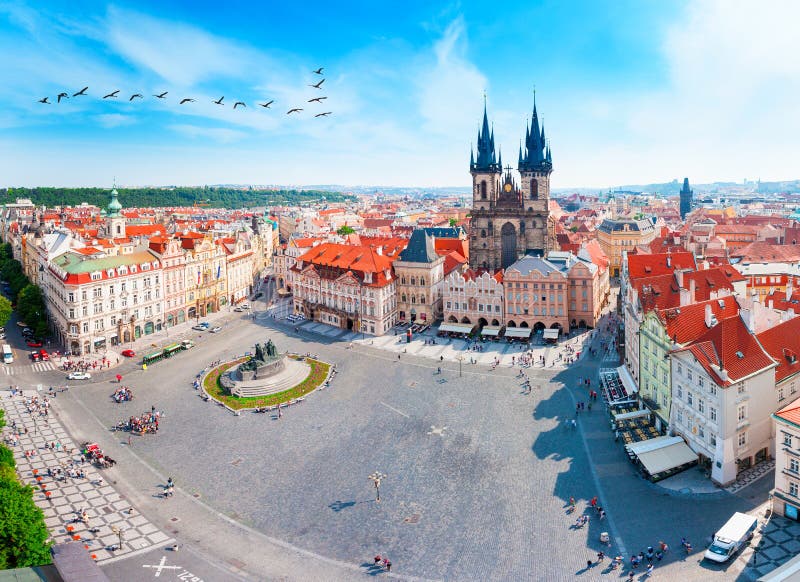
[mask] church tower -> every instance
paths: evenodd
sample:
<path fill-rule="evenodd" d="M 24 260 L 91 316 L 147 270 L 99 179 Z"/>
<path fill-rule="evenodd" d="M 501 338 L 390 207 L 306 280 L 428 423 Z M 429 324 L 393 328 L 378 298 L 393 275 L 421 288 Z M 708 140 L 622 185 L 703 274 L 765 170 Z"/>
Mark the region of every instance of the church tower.
<path fill-rule="evenodd" d="M 684 179 L 683 186 L 680 192 L 680 215 L 682 220 L 685 220 L 686 215 L 691 211 L 693 203 L 693 192 L 689 186 L 689 182 L 688 177 Z"/>
<path fill-rule="evenodd" d="M 106 231 L 111 238 L 124 238 L 126 235 L 126 220 L 125 216 L 121 214 L 122 206 L 118 200 L 118 193 L 115 187 L 111 192 L 111 200 L 107 208 L 106 219 Z"/>
<path fill-rule="evenodd" d="M 478 158 L 471 152 L 470 170 L 473 178 L 473 203 L 470 226 L 470 262 L 472 267 L 493 270 L 507 267 L 524 255 L 544 256 L 550 251 L 556 249 L 555 236 L 555 223 L 549 212 L 550 176 L 552 169 L 552 156 L 543 131 L 539 125 L 535 102 L 532 125 L 526 128 L 524 148 L 520 146 L 518 169 L 521 182 L 516 180 L 511 167 L 506 168 L 504 177 L 501 156 L 495 157 L 494 134 L 490 131 L 485 107 L 482 128 L 478 135 Z"/>

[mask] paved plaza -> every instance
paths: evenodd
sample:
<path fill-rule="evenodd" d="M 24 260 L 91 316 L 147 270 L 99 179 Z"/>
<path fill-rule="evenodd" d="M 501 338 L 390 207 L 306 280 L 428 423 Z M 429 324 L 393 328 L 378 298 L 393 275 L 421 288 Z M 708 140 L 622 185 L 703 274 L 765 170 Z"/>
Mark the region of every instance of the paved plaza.
<path fill-rule="evenodd" d="M 620 578 L 628 570 L 608 571 L 608 562 L 586 569 L 598 551 L 626 557 L 664 539 L 674 548 L 656 568 L 656 576 L 687 580 L 755 580 L 748 553 L 721 567 L 699 562 L 709 537 L 735 511 L 761 512 L 771 477 L 765 477 L 733 493 L 719 490 L 697 493 L 655 485 L 641 478 L 611 433 L 603 406 L 579 416 L 577 430 L 567 429 L 564 420 L 574 418 L 575 402 L 587 399 L 578 377 L 594 377 L 610 358 L 585 356 L 569 367 L 556 358 L 562 348 L 538 347 L 554 365 L 527 369 L 533 389 L 528 395 L 510 361 L 518 352 L 505 349 L 497 369 L 456 359 L 464 352 L 462 344 L 400 344 L 396 338 L 350 338 L 347 331 L 292 325 L 265 315 L 230 326 L 174 360 L 156 363 L 146 371 L 128 369 L 125 382 L 135 391 L 134 403 L 116 404 L 108 397 L 116 384 L 100 377 L 59 396 L 53 407 L 75 440 L 99 441 L 121 463 L 113 469 L 126 498 L 162 532 L 187 547 L 177 555 L 157 550 L 103 568 L 123 580 L 133 572 L 147 572 L 160 562 L 203 574 L 203 580 L 254 579 L 343 580 L 376 575 L 370 563 L 377 553 L 393 560 L 392 577 L 434 580 L 543 580 Z M 191 382 L 212 360 L 229 358 L 270 337 L 280 349 L 314 354 L 337 365 L 338 373 L 330 388 L 277 415 L 245 413 L 237 416 L 199 398 Z M 165 412 L 158 434 L 132 438 L 131 446 L 107 427 L 153 405 Z M 175 477 L 178 495 L 166 502 L 156 496 L 167 475 Z M 369 475 L 377 470 L 385 473 L 378 504 Z M 698 550 L 689 557 L 678 552 L 680 537 L 689 538 Z M 608 514 L 602 522 L 587 503 L 595 495 Z M 591 518 L 587 527 L 575 529 L 575 518 L 585 511 Z M 577 512 L 568 514 L 569 497 L 577 498 Z M 612 545 L 600 544 L 600 533 L 609 532 Z M 494 357 L 478 351 L 465 357 Z"/>
<path fill-rule="evenodd" d="M 14 432 L 19 434 L 18 445 L 12 446 L 18 473 L 24 482 L 34 487 L 34 502 L 44 511 L 45 523 L 55 544 L 78 540 L 98 563 L 172 541 L 134 508 L 111 484 L 115 478 L 115 468 L 97 470 L 90 462 L 82 463 L 79 449 L 55 417 L 29 413 L 26 403 L 41 395 L 34 391 L 24 391 L 22 395 L 12 396 L 10 391 L 0 391 L 0 402 L 5 412 L 6 427 L 2 430 L 7 441 Z M 71 464 L 85 471 L 85 478 L 74 478 L 67 476 L 61 481 L 48 474 L 48 469 L 66 468 Z M 88 524 L 78 519 L 83 511 L 88 515 Z M 48 443 L 58 443 L 59 447 L 55 451 L 47 447 Z M 122 546 L 119 535 L 112 528 L 122 531 Z M 34 452 L 31 457 L 25 452 Z"/>

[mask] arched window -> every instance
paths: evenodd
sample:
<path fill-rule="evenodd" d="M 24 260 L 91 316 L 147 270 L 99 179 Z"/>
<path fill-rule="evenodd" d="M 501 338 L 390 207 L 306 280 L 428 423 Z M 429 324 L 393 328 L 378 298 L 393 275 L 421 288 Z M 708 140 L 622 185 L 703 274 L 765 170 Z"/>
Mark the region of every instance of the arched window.
<path fill-rule="evenodd" d="M 423 286 L 425 285 L 425 281 L 424 277 L 420 277 L 420 285 Z"/>
<path fill-rule="evenodd" d="M 405 285 L 404 284 L 406 283 L 405 276 L 401 276 L 401 284 Z"/>
<path fill-rule="evenodd" d="M 521 220 L 519 229 L 521 235 L 524 234 L 525 230 L 525 224 L 523 220 L 522 222 Z"/>
<path fill-rule="evenodd" d="M 485 179 L 483 182 L 482 180 L 480 187 L 481 195 L 481 199 L 486 199 L 487 197 L 487 185 Z"/>
<path fill-rule="evenodd" d="M 531 193 L 531 199 L 538 199 L 539 194 L 538 187 L 538 182 L 535 178 L 531 180 L 531 185 L 530 189 Z"/>
<path fill-rule="evenodd" d="M 412 286 L 416 285 L 416 279 L 415 277 L 411 277 L 410 279 L 410 283 Z"/>
<path fill-rule="evenodd" d="M 413 294 L 411 297 L 411 304 L 416 304 L 416 298 Z"/>
<path fill-rule="evenodd" d="M 481 237 L 484 238 L 486 237 L 486 231 L 487 230 L 483 229 L 481 231 Z"/>
<path fill-rule="evenodd" d="M 404 293 L 402 296 L 402 302 L 406 303 L 405 302 L 407 301 L 407 297 Z"/>
<path fill-rule="evenodd" d="M 424 304 L 426 303 L 426 299 L 424 295 L 423 294 L 420 298 L 420 304 Z"/>

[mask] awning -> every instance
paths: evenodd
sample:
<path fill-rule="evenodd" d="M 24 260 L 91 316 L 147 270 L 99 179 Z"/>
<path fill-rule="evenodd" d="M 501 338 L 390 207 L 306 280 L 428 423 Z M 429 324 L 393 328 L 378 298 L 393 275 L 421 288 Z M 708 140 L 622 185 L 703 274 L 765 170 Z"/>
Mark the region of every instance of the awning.
<path fill-rule="evenodd" d="M 547 340 L 548 339 L 558 339 L 560 330 L 556 328 L 547 328 L 549 329 L 544 329 L 543 334 L 543 339 Z"/>
<path fill-rule="evenodd" d="M 681 441 L 658 449 L 642 453 L 638 455 L 638 459 L 650 475 L 654 475 L 697 461 L 697 454 L 688 447 L 685 442 Z"/>
<path fill-rule="evenodd" d="M 644 409 L 621 414 L 614 414 L 614 421 L 619 421 L 637 418 L 647 416 L 650 414 L 650 410 Z"/>
<path fill-rule="evenodd" d="M 531 334 L 531 328 L 511 327 L 507 327 L 504 336 L 507 338 L 529 338 Z"/>
<path fill-rule="evenodd" d="M 498 336 L 501 329 L 501 326 L 484 326 L 481 332 L 481 335 L 486 336 Z"/>
<path fill-rule="evenodd" d="M 625 446 L 628 451 L 637 455 L 655 450 L 675 444 L 683 441 L 682 437 L 674 436 L 661 436 L 629 444 Z"/>
<path fill-rule="evenodd" d="M 475 326 L 474 324 L 450 323 L 442 323 L 437 331 L 442 332 L 446 332 L 467 334 L 471 333 Z"/>
<path fill-rule="evenodd" d="M 292 293 L 285 288 L 282 288 L 278 290 L 277 293 L 282 296 L 289 295 Z"/>
<path fill-rule="evenodd" d="M 617 372 L 620 379 L 628 394 L 629 395 L 638 392 L 638 387 L 630 374 L 630 373 L 625 365 L 617 367 Z"/>

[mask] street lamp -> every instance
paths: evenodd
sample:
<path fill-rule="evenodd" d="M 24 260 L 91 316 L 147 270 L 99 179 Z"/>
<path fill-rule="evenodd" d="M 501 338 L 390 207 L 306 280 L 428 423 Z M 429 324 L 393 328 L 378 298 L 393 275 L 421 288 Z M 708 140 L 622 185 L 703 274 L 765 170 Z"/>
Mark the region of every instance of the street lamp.
<path fill-rule="evenodd" d="M 121 551 L 122 549 L 122 544 L 123 534 L 124 530 L 116 525 L 112 525 L 110 529 L 111 529 L 112 532 L 118 536 L 118 545 L 117 549 Z"/>
<path fill-rule="evenodd" d="M 382 480 L 388 476 L 378 471 L 373 472 L 368 478 L 373 482 L 376 490 L 376 502 L 381 502 L 380 493 L 380 485 Z"/>
<path fill-rule="evenodd" d="M 464 358 L 462 353 L 457 356 L 457 360 L 459 361 L 459 377 L 462 377 L 462 363 Z"/>

